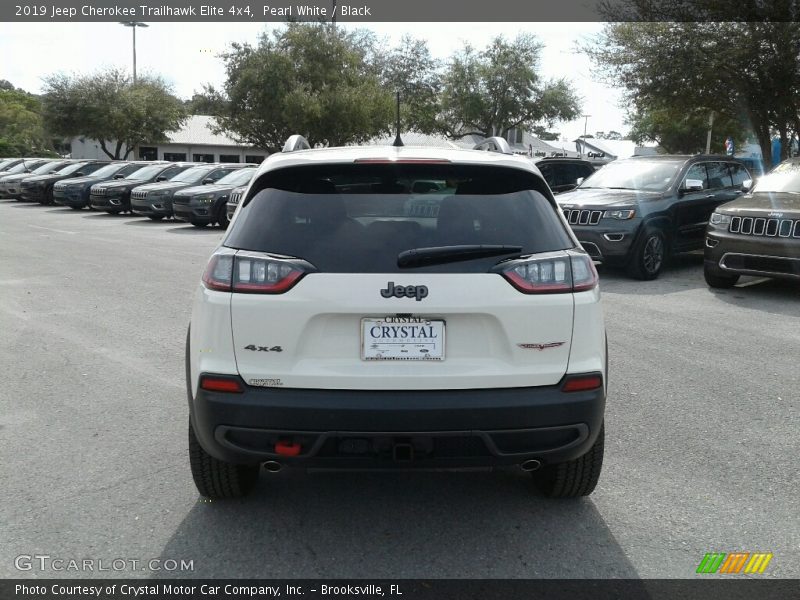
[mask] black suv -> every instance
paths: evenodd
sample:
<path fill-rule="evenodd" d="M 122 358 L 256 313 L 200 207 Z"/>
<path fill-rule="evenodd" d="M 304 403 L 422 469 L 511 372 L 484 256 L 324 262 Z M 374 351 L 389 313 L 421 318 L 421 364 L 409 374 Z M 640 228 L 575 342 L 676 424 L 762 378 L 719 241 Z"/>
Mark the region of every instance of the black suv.
<path fill-rule="evenodd" d="M 38 202 L 43 205 L 53 204 L 53 187 L 57 182 L 67 179 L 87 176 L 110 163 L 107 161 L 92 160 L 75 162 L 57 171 L 52 173 L 29 177 L 21 182 L 20 196 L 23 200 Z"/>
<path fill-rule="evenodd" d="M 218 223 L 224 230 L 229 224 L 226 207 L 229 196 L 234 189 L 247 185 L 255 173 L 254 165 L 244 165 L 250 167 L 234 171 L 222 178 L 215 184 L 195 186 L 178 191 L 174 194 L 172 203 L 175 219 L 188 222 L 197 227 L 204 227 L 209 224 Z"/>
<path fill-rule="evenodd" d="M 90 189 L 90 204 L 92 208 L 112 214 L 131 211 L 131 191 L 136 187 L 156 181 L 165 181 L 185 170 L 196 165 L 192 163 L 179 163 L 155 162 L 139 169 L 122 179 L 93 185 Z"/>
<path fill-rule="evenodd" d="M 616 160 L 597 171 L 573 191 L 559 195 L 557 200 L 565 217 L 583 246 L 593 259 L 607 264 L 625 266 L 632 277 L 645 280 L 654 279 L 659 275 L 669 255 L 702 248 L 709 217 L 716 207 L 737 197 L 742 193 L 742 183 L 751 178 L 744 165 L 732 157 L 699 155 L 691 156 L 661 155 Z"/>
<path fill-rule="evenodd" d="M 107 164 L 90 175 L 70 179 L 56 183 L 53 187 L 53 197 L 55 204 L 69 207 L 75 210 L 79 210 L 90 205 L 90 191 L 93 185 L 101 182 L 122 179 L 149 164 L 144 162 L 127 162 L 123 161 Z"/>
<path fill-rule="evenodd" d="M 146 216 L 153 220 L 159 220 L 173 215 L 172 200 L 176 191 L 194 186 L 211 184 L 215 183 L 228 174 L 245 166 L 239 163 L 230 164 L 207 164 L 190 168 L 166 181 L 140 186 L 131 193 L 131 205 L 133 213 L 142 216 Z"/>
<path fill-rule="evenodd" d="M 594 173 L 595 169 L 593 165 L 589 161 L 581 159 L 564 157 L 547 157 L 536 161 L 535 164 L 547 182 L 553 193 L 557 194 L 575 189 L 579 185 L 582 180 L 587 178 Z"/>
<path fill-rule="evenodd" d="M 794 158 L 783 162 L 765 176 L 759 179 L 752 191 L 734 201 L 721 206 L 712 214 L 706 233 L 704 275 L 709 287 L 720 288 L 733 286 L 742 275 L 792 279 L 800 279 L 800 158 Z"/>

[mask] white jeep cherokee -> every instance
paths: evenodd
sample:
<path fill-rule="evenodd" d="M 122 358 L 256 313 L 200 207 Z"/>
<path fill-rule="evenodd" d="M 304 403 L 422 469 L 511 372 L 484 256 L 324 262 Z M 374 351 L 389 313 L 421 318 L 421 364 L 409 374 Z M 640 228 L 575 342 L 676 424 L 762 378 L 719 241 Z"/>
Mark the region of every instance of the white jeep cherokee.
<path fill-rule="evenodd" d="M 221 246 L 212 255 L 195 298 L 186 348 L 190 462 L 199 493 L 212 498 L 243 496 L 255 486 L 262 463 L 271 472 L 286 466 L 322 468 L 452 468 L 518 465 L 531 473 L 538 488 L 548 497 L 586 496 L 595 488 L 602 466 L 607 367 L 607 349 L 596 270 L 567 225 L 546 183 L 531 161 L 511 155 L 503 142 L 494 142 L 500 152 L 400 147 L 351 147 L 312 150 L 296 135 L 282 152 L 266 159 L 246 191 Z"/>

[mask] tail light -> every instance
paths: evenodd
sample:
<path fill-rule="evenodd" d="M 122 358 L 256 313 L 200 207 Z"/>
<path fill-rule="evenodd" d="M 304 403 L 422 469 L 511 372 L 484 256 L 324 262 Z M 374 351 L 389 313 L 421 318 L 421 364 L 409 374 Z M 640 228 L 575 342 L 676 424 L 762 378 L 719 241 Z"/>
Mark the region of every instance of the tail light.
<path fill-rule="evenodd" d="M 216 392 L 231 393 L 243 393 L 243 388 L 238 378 L 228 377 L 224 377 L 209 375 L 203 375 L 200 380 L 199 387 L 204 390 Z"/>
<path fill-rule="evenodd" d="M 210 260 L 202 279 L 203 283 L 208 289 L 240 293 L 271 294 L 284 293 L 290 289 L 308 272 L 306 268 L 293 262 L 254 253 L 235 254 L 214 254 Z"/>
<path fill-rule="evenodd" d="M 598 285 L 598 274 L 591 259 L 588 255 L 580 253 L 558 253 L 540 255 L 533 258 L 514 261 L 504 266 L 500 272 L 511 284 L 521 292 L 528 294 L 549 293 L 569 293 L 589 290 Z"/>
<path fill-rule="evenodd" d="M 568 375 L 562 387 L 562 392 L 574 392 L 595 390 L 603 386 L 603 380 L 601 375 L 596 373 L 590 373 L 590 374 Z"/>

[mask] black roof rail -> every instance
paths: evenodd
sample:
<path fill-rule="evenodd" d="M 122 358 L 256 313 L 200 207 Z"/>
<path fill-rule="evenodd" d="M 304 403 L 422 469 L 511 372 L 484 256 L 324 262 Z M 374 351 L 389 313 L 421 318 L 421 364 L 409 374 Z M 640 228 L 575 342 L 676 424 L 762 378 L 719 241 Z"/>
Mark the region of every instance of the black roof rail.
<path fill-rule="evenodd" d="M 514 153 L 506 139 L 498 136 L 494 136 L 486 139 L 474 146 L 473 149 L 493 152 L 497 152 L 505 154 L 513 155 Z"/>
<path fill-rule="evenodd" d="M 301 135 L 296 134 L 289 137 L 286 141 L 282 149 L 282 152 L 292 152 L 300 150 L 310 149 L 310 146 L 307 140 Z"/>

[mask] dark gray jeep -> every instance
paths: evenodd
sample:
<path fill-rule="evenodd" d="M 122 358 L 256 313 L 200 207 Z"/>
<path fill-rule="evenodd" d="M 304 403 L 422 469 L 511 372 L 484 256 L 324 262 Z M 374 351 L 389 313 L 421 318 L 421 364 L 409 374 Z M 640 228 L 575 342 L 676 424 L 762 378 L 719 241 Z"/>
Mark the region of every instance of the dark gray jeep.
<path fill-rule="evenodd" d="M 565 217 L 583 246 L 594 260 L 626 268 L 630 276 L 643 280 L 656 279 L 670 255 L 702 248 L 707 223 L 716 206 L 735 199 L 743 192 L 742 184 L 751 177 L 745 167 L 734 158 L 723 156 L 699 155 L 692 156 L 662 155 L 637 157 L 615 161 L 603 167 L 588 178 L 575 190 L 558 195 L 557 201 Z"/>
<path fill-rule="evenodd" d="M 794 158 L 783 162 L 767 175 L 759 179 L 753 190 L 738 199 L 718 207 L 712 215 L 706 232 L 704 273 L 705 279 L 709 286 L 716 288 L 732 287 L 742 275 L 792 279 L 800 279 L 800 158 Z M 745 187 L 750 187 L 750 182 L 745 182 Z"/>

